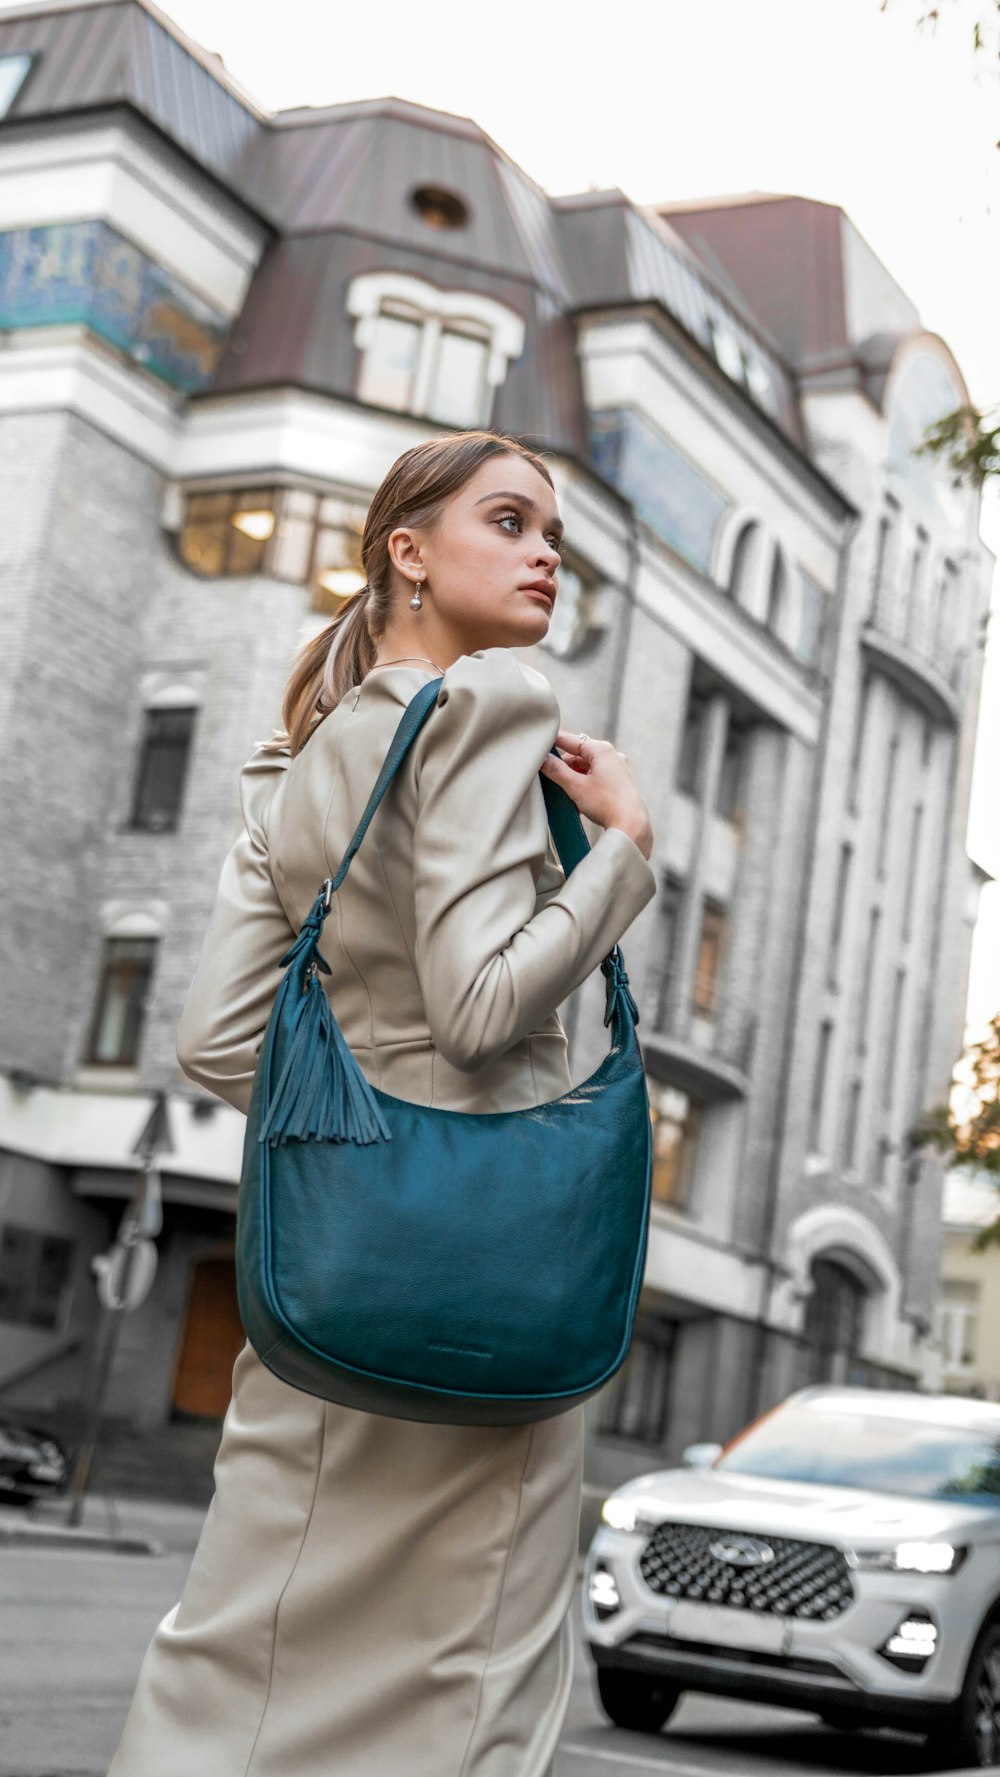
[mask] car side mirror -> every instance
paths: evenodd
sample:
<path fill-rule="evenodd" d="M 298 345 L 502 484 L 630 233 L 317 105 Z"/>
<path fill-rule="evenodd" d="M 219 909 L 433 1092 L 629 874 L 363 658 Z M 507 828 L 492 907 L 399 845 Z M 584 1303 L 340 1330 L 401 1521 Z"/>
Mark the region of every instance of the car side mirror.
<path fill-rule="evenodd" d="M 723 1449 L 722 1444 L 705 1442 L 692 1444 L 684 1449 L 681 1460 L 683 1467 L 694 1469 L 709 1469 L 721 1454 Z"/>

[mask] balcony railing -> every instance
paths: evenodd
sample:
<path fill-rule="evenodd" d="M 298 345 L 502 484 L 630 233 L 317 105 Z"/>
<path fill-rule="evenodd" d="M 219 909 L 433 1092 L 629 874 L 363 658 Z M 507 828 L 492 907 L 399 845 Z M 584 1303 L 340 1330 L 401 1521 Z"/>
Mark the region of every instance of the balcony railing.
<path fill-rule="evenodd" d="M 753 1062 L 758 1020 L 757 1007 L 746 998 L 726 990 L 725 986 L 699 978 L 686 984 L 673 970 L 661 977 L 653 1008 L 639 1030 L 655 1071 L 701 1097 L 740 1096 L 746 1091 Z"/>
<path fill-rule="evenodd" d="M 889 676 L 893 677 L 936 719 L 952 724 L 956 721 L 964 654 L 955 637 L 955 609 L 946 598 L 907 597 L 896 587 L 885 585 L 876 588 L 862 638 Z M 958 596 L 957 589 L 952 589 L 951 598 Z"/>

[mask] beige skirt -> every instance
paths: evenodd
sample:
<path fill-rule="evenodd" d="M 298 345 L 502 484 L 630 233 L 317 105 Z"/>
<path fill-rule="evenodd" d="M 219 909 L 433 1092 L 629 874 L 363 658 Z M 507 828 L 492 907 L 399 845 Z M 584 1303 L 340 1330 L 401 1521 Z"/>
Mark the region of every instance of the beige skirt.
<path fill-rule="evenodd" d="M 323 1402 L 274 1378 L 247 1343 L 234 1364 L 234 1390 L 215 1467 L 216 1489 L 181 1599 L 159 1624 L 148 1647 L 110 1777 L 399 1777 L 549 1777 L 572 1677 L 569 1607 L 575 1578 L 583 1435 L 582 1408 L 534 1425 L 506 1428 L 426 1425 L 378 1417 Z"/>

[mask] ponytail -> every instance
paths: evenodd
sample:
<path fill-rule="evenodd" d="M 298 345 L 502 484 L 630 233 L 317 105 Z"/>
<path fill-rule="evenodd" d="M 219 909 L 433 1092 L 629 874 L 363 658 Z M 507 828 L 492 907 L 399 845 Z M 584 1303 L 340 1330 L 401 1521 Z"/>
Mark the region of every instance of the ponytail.
<path fill-rule="evenodd" d="M 377 649 L 368 627 L 369 588 L 366 584 L 347 601 L 335 619 L 302 647 L 296 657 L 283 695 L 282 712 L 284 731 L 276 731 L 273 739 L 260 744 L 263 751 L 289 751 L 293 757 L 302 749 L 316 725 L 334 708 L 351 686 L 361 682 L 376 661 Z"/>

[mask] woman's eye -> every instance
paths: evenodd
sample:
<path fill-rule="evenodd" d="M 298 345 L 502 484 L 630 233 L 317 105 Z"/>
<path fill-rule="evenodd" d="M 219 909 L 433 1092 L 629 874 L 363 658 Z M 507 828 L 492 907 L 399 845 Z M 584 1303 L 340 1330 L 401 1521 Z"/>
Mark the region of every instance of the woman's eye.
<path fill-rule="evenodd" d="M 498 522 L 504 524 L 509 520 L 513 520 L 520 528 L 521 522 L 521 514 L 514 512 L 508 512 L 500 515 Z"/>

